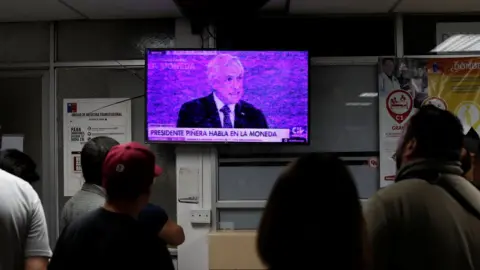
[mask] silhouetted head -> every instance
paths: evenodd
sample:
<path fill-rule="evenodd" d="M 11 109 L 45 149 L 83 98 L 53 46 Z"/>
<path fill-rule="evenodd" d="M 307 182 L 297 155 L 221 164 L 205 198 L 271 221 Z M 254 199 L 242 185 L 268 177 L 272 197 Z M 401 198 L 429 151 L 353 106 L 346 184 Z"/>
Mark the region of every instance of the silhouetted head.
<path fill-rule="evenodd" d="M 107 155 L 103 164 L 102 174 L 103 178 L 103 186 L 105 189 L 107 197 L 107 204 L 132 209 L 135 214 L 148 204 L 154 179 L 160 175 L 162 170 L 155 162 L 156 159 L 154 153 L 148 148 L 136 142 L 132 142 L 114 146 Z"/>
<path fill-rule="evenodd" d="M 108 153 L 112 147 L 120 143 L 112 138 L 104 136 L 99 136 L 101 137 L 96 137 L 88 141 L 83 147 L 81 153 L 81 164 L 83 176 L 86 183 L 102 186 L 102 166 L 106 157 Z"/>
<path fill-rule="evenodd" d="M 394 60 L 391 58 L 383 58 L 382 61 L 382 70 L 386 75 L 391 76 L 393 75 L 393 72 L 395 67 Z"/>
<path fill-rule="evenodd" d="M 308 264 L 314 263 L 325 265 L 333 265 L 339 269 L 352 269 L 352 265 L 359 269 L 363 269 L 365 255 L 363 253 L 365 244 L 364 223 L 361 207 L 355 183 L 348 169 L 340 159 L 326 154 L 315 153 L 303 156 L 288 166 L 277 180 L 270 195 L 259 227 L 257 243 L 258 252 L 262 261 L 271 269 L 282 269 L 286 265 L 298 265 L 299 260 Z M 300 260 L 295 251 L 299 247 L 303 247 Z M 338 256 L 343 257 L 341 261 L 337 260 Z"/>
<path fill-rule="evenodd" d="M 427 105 L 421 107 L 417 113 L 411 117 L 404 130 L 404 134 L 400 140 L 396 155 L 397 164 L 397 168 L 410 161 L 417 159 L 427 159 L 445 161 L 460 161 L 460 156 L 464 142 L 463 126 L 457 117 L 448 111 L 440 109 L 432 105 Z"/>
<path fill-rule="evenodd" d="M 8 172 L 26 181 L 31 184 L 41 179 L 40 178 L 36 170 L 37 165 L 28 155 L 18 150 L 14 149 L 8 149 L 0 151 L 0 169 Z"/>

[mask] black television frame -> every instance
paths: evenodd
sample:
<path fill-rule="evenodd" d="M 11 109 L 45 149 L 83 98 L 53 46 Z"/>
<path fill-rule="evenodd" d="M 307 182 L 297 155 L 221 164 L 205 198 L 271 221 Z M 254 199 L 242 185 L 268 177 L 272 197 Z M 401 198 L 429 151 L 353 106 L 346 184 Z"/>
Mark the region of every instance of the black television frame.
<path fill-rule="evenodd" d="M 292 145 L 300 145 L 309 146 L 311 143 L 311 76 L 310 59 L 311 59 L 309 50 L 303 50 L 299 49 L 295 50 L 291 49 L 253 49 L 241 50 L 237 49 L 231 50 L 226 49 L 204 48 L 145 48 L 144 55 L 145 59 L 144 72 L 144 111 L 145 115 L 144 120 L 144 144 L 168 144 L 191 145 L 223 145 L 227 144 L 240 145 L 283 145 L 287 146 Z M 225 141 L 226 142 L 211 141 L 152 141 L 148 139 L 147 107 L 148 99 L 148 54 L 151 52 L 160 52 L 162 51 L 217 51 L 221 52 L 234 51 L 282 51 L 303 52 L 307 52 L 308 56 L 307 77 L 308 75 L 307 86 L 307 111 L 308 109 L 307 118 L 307 142 L 237 142 Z"/>

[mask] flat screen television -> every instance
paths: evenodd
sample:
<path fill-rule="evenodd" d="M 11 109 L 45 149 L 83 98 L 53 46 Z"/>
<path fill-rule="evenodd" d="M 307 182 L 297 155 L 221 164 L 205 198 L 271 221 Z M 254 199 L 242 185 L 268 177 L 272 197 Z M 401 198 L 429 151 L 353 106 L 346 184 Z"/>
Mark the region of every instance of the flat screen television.
<path fill-rule="evenodd" d="M 146 139 L 148 143 L 172 142 L 219 143 L 264 143 L 309 144 L 309 55 L 307 51 L 240 51 L 157 49 L 147 49 L 146 54 Z"/>

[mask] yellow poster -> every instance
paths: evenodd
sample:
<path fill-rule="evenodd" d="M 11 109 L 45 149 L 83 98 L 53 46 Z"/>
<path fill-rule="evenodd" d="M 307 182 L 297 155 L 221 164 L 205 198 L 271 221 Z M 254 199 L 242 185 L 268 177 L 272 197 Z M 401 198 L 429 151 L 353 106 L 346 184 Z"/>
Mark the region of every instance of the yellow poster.
<path fill-rule="evenodd" d="M 480 134 L 480 57 L 471 57 L 469 58 L 456 58 L 434 59 L 428 61 L 427 69 L 428 71 L 428 89 L 429 97 L 424 102 L 424 104 L 432 104 L 440 107 L 444 107 L 455 114 L 461 121 L 463 125 L 465 134 L 471 129 L 475 130 L 477 134 Z"/>

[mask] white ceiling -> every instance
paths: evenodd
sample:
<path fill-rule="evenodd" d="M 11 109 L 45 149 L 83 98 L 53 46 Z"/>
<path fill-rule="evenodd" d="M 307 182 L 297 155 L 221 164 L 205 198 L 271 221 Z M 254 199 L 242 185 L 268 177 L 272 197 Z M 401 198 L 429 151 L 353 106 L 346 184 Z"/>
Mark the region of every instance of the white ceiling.
<path fill-rule="evenodd" d="M 72 20 L 79 19 L 150 18 L 173 17 L 179 17 L 180 13 L 172 0 L 0 0 L 0 22 L 29 21 Z M 297 14 L 367 13 L 406 12 L 444 13 L 459 12 L 473 12 L 480 11 L 480 1 L 476 0 L 290 0 L 290 14 Z M 270 10 L 282 10 L 285 6 L 287 0 L 271 0 L 263 9 Z"/>

